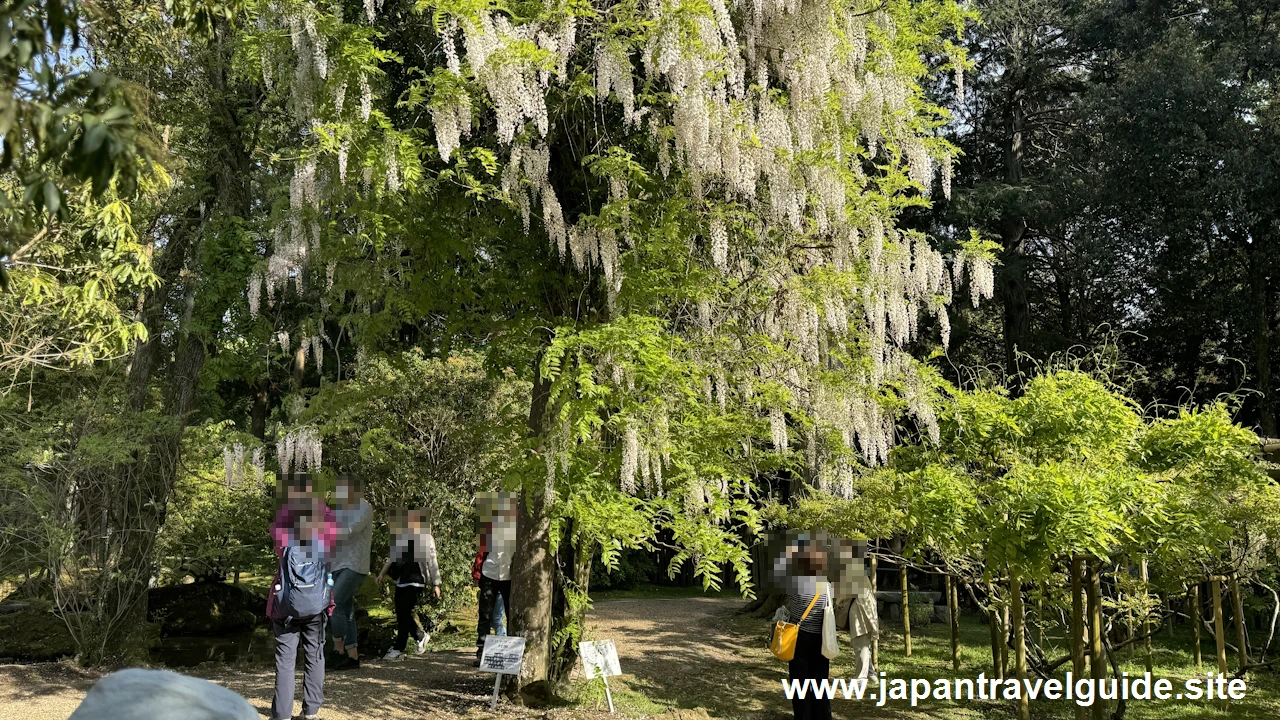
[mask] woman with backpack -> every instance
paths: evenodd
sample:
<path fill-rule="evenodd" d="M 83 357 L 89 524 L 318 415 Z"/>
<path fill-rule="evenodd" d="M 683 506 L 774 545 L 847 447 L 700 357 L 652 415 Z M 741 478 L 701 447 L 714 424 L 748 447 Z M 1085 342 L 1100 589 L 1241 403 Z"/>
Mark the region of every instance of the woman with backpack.
<path fill-rule="evenodd" d="M 437 599 L 441 596 L 441 583 L 434 539 L 422 510 L 399 510 L 393 519 L 391 549 L 389 557 L 376 579 L 379 584 L 388 576 L 396 583 L 394 605 L 397 622 L 397 635 L 393 646 L 384 659 L 395 660 L 403 657 L 410 635 L 415 639 L 417 654 L 423 653 L 431 635 L 418 626 L 414 610 L 425 587 L 431 586 Z"/>
<path fill-rule="evenodd" d="M 293 716 L 296 662 L 300 644 L 303 650 L 304 664 L 302 712 L 305 720 L 314 720 L 323 702 L 325 628 L 333 609 L 332 577 L 330 571 L 330 560 L 337 534 L 337 527 L 333 513 L 322 500 L 312 494 L 312 484 L 309 477 L 299 474 L 290 484 L 288 498 L 277 514 L 271 530 L 279 565 L 267 602 L 267 612 L 275 642 L 276 679 L 271 714 L 272 720 L 290 720 Z"/>

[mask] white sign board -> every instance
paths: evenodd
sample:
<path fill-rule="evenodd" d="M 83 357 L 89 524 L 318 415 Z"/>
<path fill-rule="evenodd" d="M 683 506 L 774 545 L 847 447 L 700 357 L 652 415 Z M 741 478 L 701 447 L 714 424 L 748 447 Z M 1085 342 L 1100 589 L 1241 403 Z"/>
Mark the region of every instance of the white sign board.
<path fill-rule="evenodd" d="M 514 636 L 502 636 L 490 635 L 486 637 L 481 659 L 480 670 L 487 672 L 503 674 L 519 674 L 526 642 L 524 637 Z"/>
<path fill-rule="evenodd" d="M 519 674 L 526 642 L 524 637 L 488 635 L 486 639 L 481 658 L 480 671 L 495 673 L 495 679 L 490 709 L 496 709 L 503 674 Z"/>
<path fill-rule="evenodd" d="M 620 665 L 615 644 L 610 640 L 601 640 L 599 641 L 584 641 L 579 643 L 579 649 L 583 664 L 586 679 L 621 675 Z"/>

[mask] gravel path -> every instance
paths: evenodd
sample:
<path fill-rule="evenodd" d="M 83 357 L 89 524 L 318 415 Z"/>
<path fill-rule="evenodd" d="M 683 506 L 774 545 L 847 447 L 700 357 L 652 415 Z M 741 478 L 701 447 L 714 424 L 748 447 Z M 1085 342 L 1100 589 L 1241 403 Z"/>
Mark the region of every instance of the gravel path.
<path fill-rule="evenodd" d="M 732 627 L 743 621 L 731 615 L 741 600 L 698 598 L 618 600 L 597 603 L 588 620 L 591 637 L 616 641 L 624 675 L 612 683 L 620 691 L 634 690 L 663 705 L 674 707 L 707 707 L 715 717 L 768 717 L 783 709 L 774 684 L 780 668 L 769 665 L 756 637 L 744 637 Z M 326 702 L 320 716 L 326 720 L 490 717 L 486 701 L 492 689 L 492 676 L 471 668 L 473 654 L 465 650 L 436 651 L 399 661 L 366 661 L 359 670 L 330 674 L 326 681 Z M 0 720 L 66 720 L 98 675 L 63 662 L 37 665 L 0 665 Z M 269 713 L 274 673 L 267 667 L 243 669 L 227 666 L 203 666 L 187 672 L 219 682 L 244 696 L 265 716 Z M 575 718 L 604 718 L 609 714 L 577 710 L 532 711 L 508 705 L 500 707 L 502 717 Z M 759 697 L 741 691 L 759 686 Z"/>

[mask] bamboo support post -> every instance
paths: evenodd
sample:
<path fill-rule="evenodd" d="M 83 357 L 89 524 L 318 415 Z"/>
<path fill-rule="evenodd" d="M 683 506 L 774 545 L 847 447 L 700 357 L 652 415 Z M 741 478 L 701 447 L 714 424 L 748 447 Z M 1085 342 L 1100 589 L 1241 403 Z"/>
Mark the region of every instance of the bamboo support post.
<path fill-rule="evenodd" d="M 994 586 L 991 581 L 987 581 L 986 585 L 988 601 L 988 614 L 992 656 L 993 677 L 1003 680 L 1003 667 L 1000 650 L 1003 638 L 1003 634 L 1001 626 L 999 612 L 995 602 Z"/>
<path fill-rule="evenodd" d="M 901 590 L 901 604 L 905 651 L 905 657 L 911 657 L 912 653 L 912 647 L 908 582 L 907 571 L 905 560 L 901 566 L 900 578 Z"/>
<path fill-rule="evenodd" d="M 1090 641 L 1090 661 L 1091 675 L 1097 688 L 1106 677 L 1107 669 L 1104 663 L 1102 636 L 1101 583 L 1097 560 L 1093 559 L 1089 563 L 1089 580 L 1087 585 Z M 1106 701 L 1096 700 L 1091 707 L 1091 720 L 1103 720 L 1106 712 Z"/>
<path fill-rule="evenodd" d="M 1144 636 L 1143 644 L 1144 648 L 1144 660 L 1146 672 L 1151 673 L 1153 669 L 1152 646 L 1150 631 L 1150 612 L 1144 609 L 1141 630 Z M 1148 562 L 1144 556 L 1140 563 L 1140 570 L 1144 600 L 1144 604 L 1149 601 L 1149 585 Z"/>
<path fill-rule="evenodd" d="M 1070 645 L 1073 663 L 1073 670 L 1075 678 L 1082 678 L 1085 674 L 1085 628 L 1083 588 L 1084 558 L 1075 555 L 1071 562 L 1071 583 L 1072 601 L 1070 630 L 1071 640 Z M 1085 720 L 1088 713 L 1087 707 L 1073 702 L 1076 720 Z"/>
<path fill-rule="evenodd" d="M 874 599 L 874 594 L 877 588 L 877 584 L 878 558 L 873 555 L 870 560 L 871 588 Z M 878 658 L 879 652 L 879 644 L 878 640 L 879 632 L 872 633 L 872 668 L 879 668 Z"/>
<path fill-rule="evenodd" d="M 1191 622 L 1194 633 L 1194 659 L 1197 670 L 1201 669 L 1203 665 L 1201 635 L 1202 614 L 1201 609 L 1201 584 L 1197 581 L 1192 587 L 1189 594 L 1189 598 Z"/>
<path fill-rule="evenodd" d="M 1021 684 L 1025 684 L 1027 677 L 1027 669 L 1025 619 L 1020 576 L 1017 566 L 1010 565 L 1009 571 L 1010 599 L 1013 628 L 1015 655 L 1015 671 L 1017 680 Z M 1026 693 L 1019 693 L 1017 704 L 1017 714 L 1018 720 L 1030 720 L 1029 701 Z"/>
<path fill-rule="evenodd" d="M 1221 578 L 1216 576 L 1210 579 L 1211 595 L 1212 599 L 1217 662 L 1220 674 L 1225 675 L 1227 671 L 1224 621 L 1221 594 Z"/>
<path fill-rule="evenodd" d="M 959 613 L 958 592 L 957 588 L 958 582 L 948 574 L 945 578 L 945 587 L 947 599 L 951 639 L 952 666 L 955 671 L 959 671 L 960 667 Z"/>
<path fill-rule="evenodd" d="M 1233 571 L 1229 577 L 1230 589 L 1233 599 L 1233 609 L 1237 638 L 1237 644 L 1240 662 L 1240 670 L 1243 671 L 1249 665 L 1248 646 L 1243 614 L 1243 598 L 1237 573 Z"/>

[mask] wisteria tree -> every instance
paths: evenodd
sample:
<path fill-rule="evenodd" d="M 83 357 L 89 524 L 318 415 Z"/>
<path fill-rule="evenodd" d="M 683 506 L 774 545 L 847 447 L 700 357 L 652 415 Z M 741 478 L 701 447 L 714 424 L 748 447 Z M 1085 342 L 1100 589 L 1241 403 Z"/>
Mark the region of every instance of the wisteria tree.
<path fill-rule="evenodd" d="M 335 330 L 363 345 L 410 328 L 447 348 L 456 338 L 482 341 L 492 362 L 516 365 L 534 381 L 528 453 L 518 474 L 522 500 L 511 620 L 529 642 L 523 680 L 547 678 L 553 643 L 573 636 L 573 624 L 553 621 L 556 592 L 584 596 L 591 553 L 601 546 L 607 558 L 621 546 L 660 542 L 677 549 L 672 569 L 689 560 L 710 586 L 729 565 L 739 588 L 751 592 L 747 546 L 759 526 L 754 478 L 765 472 L 789 472 L 819 492 L 849 497 L 858 472 L 882 463 L 901 429 L 937 441 L 936 374 L 905 350 L 913 342 L 946 347 L 947 305 L 963 283 L 973 304 L 992 292 L 990 245 L 978 237 L 949 249 L 899 227 L 899 213 L 949 189 L 954 149 L 934 132 L 948 118 L 919 88 L 927 74 L 947 73 L 962 94 L 964 57 L 951 41 L 967 18 L 955 2 L 769 2 L 729 6 L 715 2 L 524 3 L 426 2 L 413 9 L 366 4 L 364 19 L 302 3 L 257 5 L 258 29 L 244 37 L 243 63 L 288 103 L 297 123 L 289 198 L 261 222 L 271 250 L 247 290 L 250 313 L 264 312 L 282 352 L 314 357 Z M 317 297 L 306 317 L 280 328 L 284 306 Z"/>

